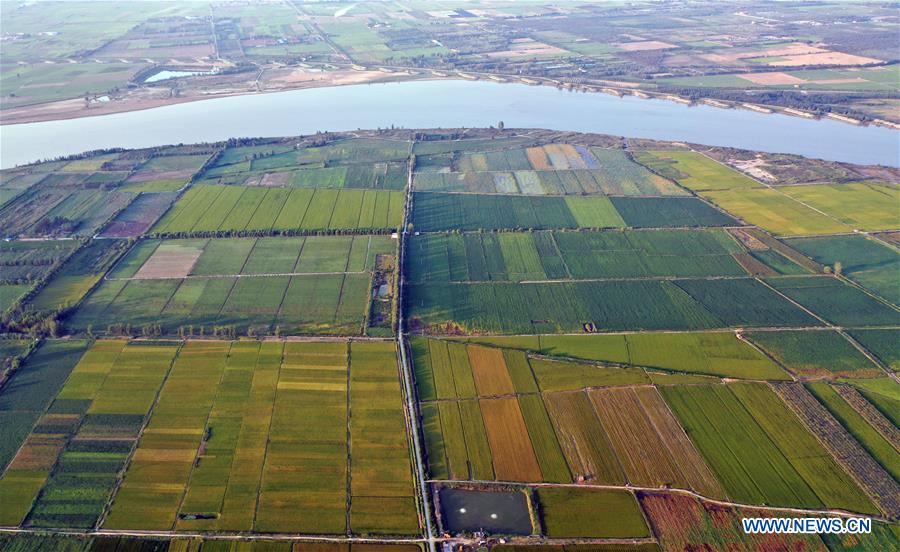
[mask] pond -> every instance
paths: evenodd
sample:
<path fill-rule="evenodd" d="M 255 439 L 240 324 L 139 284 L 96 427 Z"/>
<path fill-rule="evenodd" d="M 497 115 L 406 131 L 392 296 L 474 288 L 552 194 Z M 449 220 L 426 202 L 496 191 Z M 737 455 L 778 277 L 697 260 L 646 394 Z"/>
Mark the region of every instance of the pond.
<path fill-rule="evenodd" d="M 0 165 L 4 167 L 101 148 L 137 148 L 169 144 L 224 140 L 231 137 L 283 136 L 395 126 L 414 128 L 486 127 L 503 121 L 507 128 L 542 128 L 611 134 L 630 137 L 680 141 L 802 155 L 823 159 L 868 164 L 900 165 L 900 131 L 874 126 L 856 126 L 831 120 L 811 120 L 779 114 L 766 114 L 738 109 L 723 109 L 705 105 L 689 106 L 669 101 L 567 91 L 545 86 L 461 80 L 428 80 L 318 88 L 217 98 L 123 113 L 65 120 L 0 126 Z"/>
<path fill-rule="evenodd" d="M 532 525 L 525 493 L 519 491 L 501 492 L 491 492 L 444 488 L 439 492 L 442 520 L 444 529 L 452 533 L 483 531 L 487 533 L 528 535 L 532 533 Z"/>
<path fill-rule="evenodd" d="M 167 70 L 161 70 L 144 79 L 144 83 L 152 83 L 182 77 L 213 74 L 211 71 L 189 71 Z"/>

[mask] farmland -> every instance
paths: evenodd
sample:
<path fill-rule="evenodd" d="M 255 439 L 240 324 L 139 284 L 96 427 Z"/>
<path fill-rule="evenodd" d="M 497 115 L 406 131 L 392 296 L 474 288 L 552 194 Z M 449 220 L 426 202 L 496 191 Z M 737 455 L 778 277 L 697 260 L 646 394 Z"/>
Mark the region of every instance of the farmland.
<path fill-rule="evenodd" d="M 165 333 L 204 331 L 232 325 L 244 331 L 250 328 L 263 333 L 279 330 L 288 333 L 360 334 L 368 308 L 372 277 L 377 257 L 394 255 L 392 239 L 380 236 L 311 236 L 215 239 L 144 240 L 123 259 L 71 319 L 72 328 L 85 329 L 90 326 L 102 331 L 104 321 L 112 320 L 138 328 L 147 325 L 160 325 Z"/>
<path fill-rule="evenodd" d="M 9 445 L 0 493 L 17 499 L 4 502 L 3 523 L 11 526 L 90 528 L 101 522 L 106 528 L 209 529 L 276 531 L 290 523 L 291 530 L 310 533 L 411 534 L 418 528 L 394 345 L 389 342 L 230 343 L 225 341 L 154 344 L 111 340 L 96 342 L 86 353 L 83 342 L 43 345 L 0 396 L 5 411 L 16 415 L 5 425 Z M 319 428 L 314 436 L 300 430 L 293 421 L 300 414 L 313 415 Z M 374 506 L 374 496 L 394 504 L 388 513 Z M 15 392 L 33 382 L 44 383 L 39 392 Z M 282 469 L 287 465 L 302 467 L 297 471 Z"/>
<path fill-rule="evenodd" d="M 184 194 L 168 213 L 150 230 L 153 235 L 214 235 L 220 232 L 227 233 L 257 232 L 270 233 L 298 233 L 328 230 L 353 231 L 389 230 L 400 226 L 403 207 L 403 193 L 387 191 L 311 189 L 259 188 L 212 185 L 196 185 Z"/>
<path fill-rule="evenodd" d="M 403 543 L 425 550 L 426 522 L 454 536 L 483 528 L 511 537 L 505 548 L 525 552 L 536 544 L 564 552 L 590 549 L 771 546 L 841 547 L 836 539 L 779 537 L 763 541 L 739 531 L 743 507 L 829 510 L 896 520 L 897 407 L 900 395 L 888 372 L 897 370 L 896 222 L 883 226 L 876 211 L 870 225 L 889 231 L 866 235 L 848 233 L 868 222 L 859 211 L 884 208 L 892 197 L 891 170 L 716 148 L 550 131 L 387 129 L 272 139 L 247 138 L 212 144 L 102 152 L 4 171 L 10 223 L 22 226 L 0 248 L 3 295 L 3 378 L 0 394 L 0 526 L 41 532 L 38 546 L 230 549 L 238 545 L 201 539 L 251 539 L 255 548 L 377 550 Z M 62 192 L 125 196 L 128 202 L 89 224 L 91 235 L 65 225 L 40 235 L 30 229 Z M 742 201 L 764 192 L 780 198 L 751 215 L 806 228 L 796 234 L 750 218 L 715 198 L 730 194 Z M 328 14 L 329 41 L 345 41 L 350 20 Z M 869 538 L 876 546 L 893 537 L 881 524 Z M 217 19 L 224 48 L 239 48 Z M 263 55 L 256 40 L 241 45 L 250 57 Z M 301 3 L 313 22 L 326 7 Z M 443 500 L 456 492 L 463 502 L 451 512 Z M 817 223 L 795 215 L 806 202 Z M 125 536 L 159 530 L 136 545 Z M 517 508 L 489 518 L 506 499 Z M 830 194 L 847 193 L 847 214 Z M 350 16 L 359 35 L 372 30 Z M 338 542 L 286 542 L 299 538 Z"/>

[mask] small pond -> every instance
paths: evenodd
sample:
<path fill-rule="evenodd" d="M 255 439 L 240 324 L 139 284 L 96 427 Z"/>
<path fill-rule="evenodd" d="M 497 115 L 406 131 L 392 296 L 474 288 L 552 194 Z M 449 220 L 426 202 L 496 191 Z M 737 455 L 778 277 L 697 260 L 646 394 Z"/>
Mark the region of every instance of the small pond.
<path fill-rule="evenodd" d="M 487 533 L 528 535 L 532 533 L 532 526 L 527 501 L 524 493 L 516 491 L 508 492 L 491 492 L 444 488 L 439 493 L 443 525 L 445 530 L 453 533 L 482 531 Z"/>

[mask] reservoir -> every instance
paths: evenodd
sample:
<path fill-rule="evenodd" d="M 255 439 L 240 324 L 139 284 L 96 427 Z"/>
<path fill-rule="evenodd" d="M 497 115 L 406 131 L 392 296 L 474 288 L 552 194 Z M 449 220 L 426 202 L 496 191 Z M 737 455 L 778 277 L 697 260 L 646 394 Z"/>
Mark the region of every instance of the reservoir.
<path fill-rule="evenodd" d="M 568 91 L 545 86 L 461 80 L 428 80 L 307 89 L 209 99 L 131 112 L 65 120 L 0 126 L 0 166 L 5 167 L 102 148 L 137 148 L 179 143 L 218 141 L 233 137 L 270 137 L 395 126 L 409 128 L 487 127 L 503 121 L 507 128 L 542 128 L 724 146 L 864 164 L 900 165 L 900 131 L 876 126 L 856 126 L 831 120 L 813 120 L 777 114 L 766 114 L 740 109 L 724 109 L 703 105 L 689 106 L 671 101 Z"/>

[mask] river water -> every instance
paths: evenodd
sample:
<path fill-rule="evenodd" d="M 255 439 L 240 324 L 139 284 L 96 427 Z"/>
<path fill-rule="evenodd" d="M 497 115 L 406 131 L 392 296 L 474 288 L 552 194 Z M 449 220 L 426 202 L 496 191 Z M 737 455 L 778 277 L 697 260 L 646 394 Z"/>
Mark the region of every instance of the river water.
<path fill-rule="evenodd" d="M 5 167 L 95 149 L 116 147 L 131 148 L 222 140 L 232 137 L 284 136 L 313 133 L 319 130 L 338 131 L 395 126 L 410 128 L 484 127 L 503 121 L 507 128 L 528 127 L 611 134 L 639 138 L 682 141 L 771 152 L 800 154 L 810 157 L 855 163 L 900 166 L 900 131 L 874 126 L 855 126 L 830 120 L 815 120 L 736 109 L 722 109 L 704 105 L 689 106 L 669 101 L 567 91 L 545 86 L 458 80 L 431 80 L 332 87 L 218 98 L 124 113 L 67 120 L 0 126 L 0 166 Z"/>

